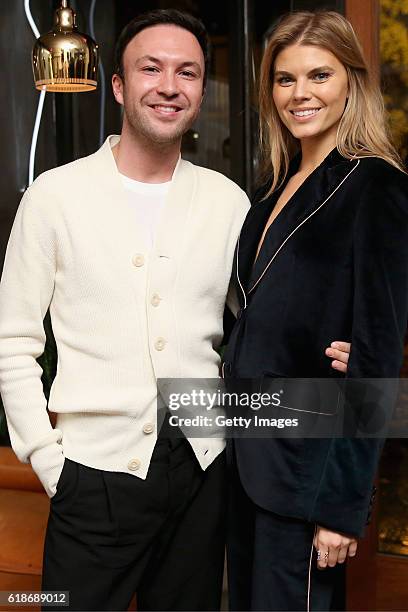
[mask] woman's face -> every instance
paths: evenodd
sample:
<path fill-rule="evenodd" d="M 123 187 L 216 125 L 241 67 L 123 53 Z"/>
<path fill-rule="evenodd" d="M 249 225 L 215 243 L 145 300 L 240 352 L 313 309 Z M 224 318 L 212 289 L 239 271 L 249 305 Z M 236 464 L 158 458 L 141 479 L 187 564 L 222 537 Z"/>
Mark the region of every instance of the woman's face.
<path fill-rule="evenodd" d="M 341 62 L 329 51 L 317 46 L 293 44 L 281 51 L 276 57 L 274 73 L 273 94 L 273 100 L 282 121 L 296 139 L 316 138 L 330 141 L 333 147 L 335 146 L 337 128 L 345 107 L 348 93 L 348 80 L 346 70 Z"/>

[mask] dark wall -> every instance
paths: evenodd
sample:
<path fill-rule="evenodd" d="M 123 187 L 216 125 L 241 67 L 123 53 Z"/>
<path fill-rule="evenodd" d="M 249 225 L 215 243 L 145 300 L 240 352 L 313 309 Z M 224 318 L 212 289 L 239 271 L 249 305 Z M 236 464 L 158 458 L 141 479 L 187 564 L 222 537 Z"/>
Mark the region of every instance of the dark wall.
<path fill-rule="evenodd" d="M 27 183 L 29 151 L 39 94 L 34 87 L 31 66 L 31 53 L 34 37 L 26 19 L 22 0 L 3 0 L 2 7 L 0 37 L 0 61 L 5 73 L 2 80 L 9 85 L 0 89 L 0 129 L 6 145 L 2 147 L 1 157 L 2 173 L 0 177 L 1 254 L 4 250 L 4 236 L 8 234 L 5 227 L 10 225 L 10 212 L 15 212 L 16 206 Z M 56 139 L 56 122 L 63 122 L 61 100 L 68 100 L 72 106 L 73 120 L 70 124 L 74 146 L 74 158 L 93 152 L 98 144 L 100 90 L 78 94 L 47 94 L 38 142 L 36 175 L 58 163 Z M 114 0 L 97 0 L 95 14 L 95 33 L 98 40 L 106 75 L 106 134 L 119 129 L 120 125 L 120 112 L 112 97 L 110 83 L 113 64 L 113 48 L 116 35 Z M 31 10 L 41 34 L 51 29 L 55 2 L 43 0 L 31 0 Z M 89 16 L 90 0 L 81 0 L 81 2 L 71 2 L 72 6 L 79 5 L 77 13 L 79 29 L 89 33 Z M 63 143 L 58 138 L 58 147 L 63 147 Z"/>
<path fill-rule="evenodd" d="M 3 140 L 0 155 L 0 270 L 2 266 L 7 242 L 18 204 L 27 186 L 29 153 L 39 97 L 39 93 L 34 86 L 31 65 L 31 51 L 35 38 L 25 16 L 23 0 L 2 0 L 2 7 L 0 27 L 0 64 L 2 68 L 2 86 L 0 90 L 0 133 Z M 50 168 L 95 151 L 99 144 L 100 90 L 78 94 L 46 94 L 37 147 L 35 176 Z M 119 131 L 121 122 L 120 111 L 112 96 L 110 84 L 113 66 L 113 49 L 116 36 L 115 0 L 97 0 L 94 17 L 95 35 L 99 43 L 106 76 L 106 96 L 105 135 Z M 41 34 L 52 29 L 54 0 L 31 0 L 31 12 Z M 89 33 L 89 16 L 90 0 L 71 1 L 71 6 L 78 7 L 77 14 L 79 29 Z"/>
<path fill-rule="evenodd" d="M 39 96 L 34 87 L 31 65 L 31 49 L 34 42 L 32 31 L 25 17 L 23 1 L 3 0 L 2 5 L 0 29 L 0 64 L 2 68 L 2 86 L 0 90 L 0 132 L 2 140 L 0 151 L 0 265 L 1 268 L 10 230 L 18 204 L 27 185 L 29 154 L 32 134 Z M 45 101 L 42 128 L 39 134 L 36 170 L 41 172 L 55 165 L 56 156 L 53 114 L 53 98 L 49 95 Z M 38 26 L 40 30 L 48 27 L 49 15 L 44 8 L 48 3 L 43 0 L 32 0 L 32 12 L 39 17 Z"/>
<path fill-rule="evenodd" d="M 111 81 L 114 65 L 114 49 L 118 28 L 116 19 L 117 5 L 122 5 L 123 1 L 119 2 L 112 0 L 97 0 L 94 15 L 94 23 L 95 37 L 99 45 L 100 57 L 104 70 L 106 87 L 104 133 L 105 139 L 108 134 L 120 132 L 121 122 L 121 111 L 112 94 Z M 101 82 L 99 78 L 99 85 L 97 91 L 72 95 L 73 115 L 73 144 L 74 152 L 73 157 L 77 158 L 93 153 L 99 146 L 99 127 L 101 108 Z M 71 2 L 71 6 L 76 6 L 77 18 L 79 28 L 90 34 L 89 13 L 91 0 L 77 0 L 77 2 Z M 63 98 L 68 97 L 62 93 Z"/>

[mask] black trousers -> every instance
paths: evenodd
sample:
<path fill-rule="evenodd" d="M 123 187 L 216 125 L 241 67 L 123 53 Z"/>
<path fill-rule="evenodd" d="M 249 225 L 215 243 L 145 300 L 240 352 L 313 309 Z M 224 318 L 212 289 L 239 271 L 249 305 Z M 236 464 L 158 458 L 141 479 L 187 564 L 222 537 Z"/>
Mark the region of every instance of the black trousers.
<path fill-rule="evenodd" d="M 124 473 L 109 472 L 88 467 L 66 459 L 56 495 L 52 499 L 45 540 L 42 590 L 69 590 L 70 602 L 69 608 L 55 605 L 44 607 L 43 610 L 61 609 L 126 611 L 136 591 L 138 610 L 219 610 L 221 596 L 225 543 L 226 486 L 225 475 L 225 453 L 221 454 L 206 471 L 202 471 L 188 442 L 184 439 L 167 439 L 159 436 L 153 455 L 146 481 Z"/>
<path fill-rule="evenodd" d="M 247 495 L 241 484 L 233 450 L 233 442 L 228 440 L 228 471 L 229 495 L 227 550 L 230 610 L 297 611 L 324 611 L 345 609 L 344 594 L 345 587 L 344 574 L 344 564 L 322 570 L 317 569 L 315 552 L 312 548 L 315 529 L 315 525 L 301 520 L 281 516 L 257 506 Z"/>

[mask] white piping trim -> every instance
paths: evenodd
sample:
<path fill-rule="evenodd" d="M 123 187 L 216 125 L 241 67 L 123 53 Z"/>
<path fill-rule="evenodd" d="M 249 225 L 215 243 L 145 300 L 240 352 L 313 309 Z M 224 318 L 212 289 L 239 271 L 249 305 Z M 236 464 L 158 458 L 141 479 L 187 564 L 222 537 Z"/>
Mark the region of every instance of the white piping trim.
<path fill-rule="evenodd" d="M 244 299 L 244 309 L 246 309 L 247 305 L 247 301 L 245 292 L 241 283 L 239 275 L 239 250 L 240 238 L 240 234 L 238 238 L 236 256 L 237 276 L 238 282 L 242 292 Z"/>
<path fill-rule="evenodd" d="M 259 283 L 282 248 L 298 229 L 320 210 L 341 186 L 356 168 L 360 163 L 359 158 L 356 165 L 352 169 L 333 191 L 324 201 L 324 202 L 307 217 L 289 234 L 274 254 L 263 271 L 261 275 L 256 282 L 248 292 L 248 296 L 252 292 Z M 238 250 L 237 252 L 237 262 L 238 260 Z"/>
<path fill-rule="evenodd" d="M 335 416 L 338 414 L 336 413 L 331 413 L 321 412 L 309 410 L 302 409 L 285 406 L 281 404 L 279 404 L 279 408 L 283 408 L 289 410 L 306 413 L 321 415 L 326 416 Z"/>
<path fill-rule="evenodd" d="M 311 585 L 311 574 L 312 562 L 313 554 L 314 540 L 317 530 L 317 525 L 316 523 L 312 542 L 309 561 L 308 578 L 307 600 L 307 612 L 310 612 L 310 607 Z"/>

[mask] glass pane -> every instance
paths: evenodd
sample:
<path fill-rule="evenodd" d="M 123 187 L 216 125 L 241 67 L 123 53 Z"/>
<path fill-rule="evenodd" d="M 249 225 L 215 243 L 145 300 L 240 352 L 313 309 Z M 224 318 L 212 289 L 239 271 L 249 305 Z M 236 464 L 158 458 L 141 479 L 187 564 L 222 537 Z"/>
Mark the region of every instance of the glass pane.
<path fill-rule="evenodd" d="M 392 137 L 404 162 L 408 161 L 408 74 L 406 68 L 408 61 L 408 2 L 404 0 L 381 0 L 380 44 L 381 62 L 381 79 L 384 98 L 389 115 Z M 399 440 L 393 439 L 386 443 L 380 467 L 380 491 L 378 525 L 379 540 L 378 545 L 379 552 L 403 555 L 408 555 L 408 440 Z M 404 378 L 408 376 L 408 345 L 406 345 L 404 366 L 401 373 Z"/>
<path fill-rule="evenodd" d="M 195 164 L 213 169 L 230 177 L 229 128 L 229 85 L 228 62 L 228 31 L 211 36 L 211 42 L 212 54 L 210 71 L 208 77 L 205 96 L 199 116 L 194 125 L 183 138 L 182 154 L 184 158 Z"/>
<path fill-rule="evenodd" d="M 229 134 L 230 136 L 229 120 L 229 19 L 227 2 L 215 3 L 198 0 L 189 3 L 188 10 L 203 21 L 209 33 L 211 44 L 211 62 L 204 101 L 199 116 L 192 129 L 187 132 L 183 139 L 182 154 L 184 158 L 196 164 L 216 170 L 230 177 Z M 186 8 L 183 2 L 177 2 L 171 1 L 170 6 L 182 9 Z"/>

